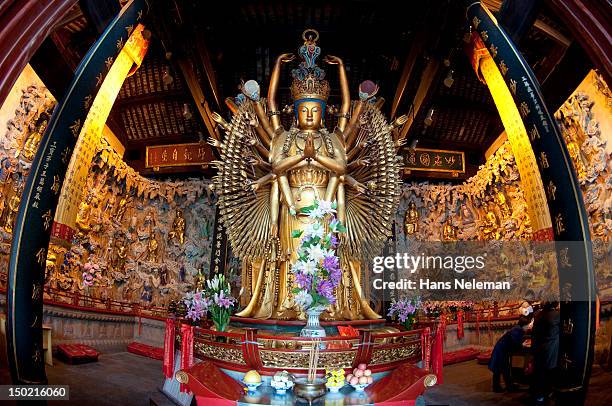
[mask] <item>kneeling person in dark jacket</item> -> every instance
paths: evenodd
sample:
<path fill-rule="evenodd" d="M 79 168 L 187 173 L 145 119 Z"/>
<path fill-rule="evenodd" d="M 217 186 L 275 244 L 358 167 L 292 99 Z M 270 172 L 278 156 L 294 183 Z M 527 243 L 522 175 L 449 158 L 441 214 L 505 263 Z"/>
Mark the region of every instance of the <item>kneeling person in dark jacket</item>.
<path fill-rule="evenodd" d="M 510 373 L 511 369 L 510 354 L 521 349 L 525 332 L 528 328 L 531 321 L 531 317 L 521 316 L 518 321 L 518 324 L 504 334 L 497 342 L 492 352 L 488 367 L 493 373 L 493 390 L 496 392 L 503 392 L 500 380 L 500 375 L 503 376 L 507 391 L 515 388 L 511 381 Z"/>

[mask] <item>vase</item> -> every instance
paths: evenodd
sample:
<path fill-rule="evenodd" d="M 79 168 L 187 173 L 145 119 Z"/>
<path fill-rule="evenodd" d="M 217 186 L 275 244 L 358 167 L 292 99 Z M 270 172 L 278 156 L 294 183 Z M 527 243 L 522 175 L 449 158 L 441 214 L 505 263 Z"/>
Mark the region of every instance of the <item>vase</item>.
<path fill-rule="evenodd" d="M 326 333 L 324 329 L 320 324 L 320 315 L 326 308 L 318 306 L 317 307 L 313 307 L 306 310 L 306 313 L 308 317 L 306 326 L 301 330 L 300 335 L 302 337 L 309 337 L 316 338 L 325 337 Z"/>

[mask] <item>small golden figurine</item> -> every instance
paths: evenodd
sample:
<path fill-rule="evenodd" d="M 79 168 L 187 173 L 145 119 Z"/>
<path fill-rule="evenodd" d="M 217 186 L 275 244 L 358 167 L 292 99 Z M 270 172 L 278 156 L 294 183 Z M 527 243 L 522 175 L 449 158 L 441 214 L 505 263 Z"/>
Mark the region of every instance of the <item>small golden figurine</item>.
<path fill-rule="evenodd" d="M 497 184 L 494 188 L 495 194 L 495 202 L 499 207 L 502 215 L 504 219 L 509 218 L 511 214 L 511 210 L 508 204 L 507 199 L 504 193 Z"/>
<path fill-rule="evenodd" d="M 176 216 L 173 222 L 172 230 L 168 233 L 168 237 L 169 241 L 171 241 L 176 238 L 181 246 L 183 245 L 185 240 L 185 220 L 181 210 L 177 208 L 176 212 Z"/>
<path fill-rule="evenodd" d="M 500 227 L 499 221 L 497 216 L 495 213 L 493 204 L 489 202 L 487 211 L 485 215 L 485 224 L 483 228 L 483 233 L 484 239 L 489 240 L 499 240 L 501 237 L 499 226 Z"/>
<path fill-rule="evenodd" d="M 404 230 L 406 235 L 411 235 L 418 232 L 418 226 L 419 214 L 416 208 L 416 204 L 412 200 L 409 204 L 409 208 L 406 212 L 404 224 Z"/>
<path fill-rule="evenodd" d="M 156 238 L 156 234 L 154 230 L 150 230 L 150 235 L 148 240 L 147 249 L 147 255 L 146 257 L 147 261 L 152 262 L 157 262 L 159 245 Z"/>
<path fill-rule="evenodd" d="M 36 153 L 42 137 L 46 129 L 47 125 L 47 121 L 45 119 L 38 127 L 36 130 L 29 135 L 24 144 L 22 154 L 26 160 L 31 161 L 34 157 Z"/>
<path fill-rule="evenodd" d="M 457 241 L 457 227 L 456 227 L 452 224 L 452 220 L 450 216 L 449 216 L 446 221 L 443 227 L 443 241 Z"/>
<path fill-rule="evenodd" d="M 129 200 L 126 196 L 122 196 L 119 202 L 116 213 L 115 214 L 115 219 L 117 222 L 121 222 L 126 211 Z"/>
<path fill-rule="evenodd" d="M 116 260 L 116 265 L 117 269 L 122 270 L 124 269 L 127 257 L 128 249 L 124 242 L 122 244 L 117 247 Z"/>
<path fill-rule="evenodd" d="M 12 197 L 9 199 L 8 206 L 8 212 L 5 220 L 4 227 L 5 231 L 12 234 L 13 229 L 13 225 L 15 221 L 19 207 L 21 199 L 21 194 L 19 190 L 16 190 Z"/>
<path fill-rule="evenodd" d="M 575 168 L 578 178 L 581 179 L 586 176 L 586 168 L 582 159 L 581 154 L 580 148 L 577 142 L 573 141 L 567 144 L 568 151 Z"/>
<path fill-rule="evenodd" d="M 86 232 L 90 230 L 90 218 L 94 207 L 97 200 L 91 192 L 86 197 L 81 203 L 78 210 L 76 218 L 76 224 L 79 229 Z"/>

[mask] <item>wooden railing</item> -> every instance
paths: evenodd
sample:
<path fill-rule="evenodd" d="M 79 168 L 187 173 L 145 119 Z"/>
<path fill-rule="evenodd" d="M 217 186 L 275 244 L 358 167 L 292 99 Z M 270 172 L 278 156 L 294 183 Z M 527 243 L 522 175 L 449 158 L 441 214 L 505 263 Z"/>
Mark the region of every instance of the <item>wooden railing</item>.
<path fill-rule="evenodd" d="M 202 360 L 209 360 L 221 367 L 239 371 L 255 370 L 271 373 L 280 370 L 303 373 L 308 363 L 309 352 L 314 339 L 305 337 L 282 335 L 260 334 L 256 328 L 246 328 L 238 332 L 219 332 L 205 328 L 196 327 L 194 333 L 194 356 Z M 428 357 L 422 365 L 430 365 L 431 351 L 424 351 L 425 346 L 430 346 L 433 340 L 435 329 L 428 327 L 395 333 L 379 334 L 367 329 L 359 329 L 359 335 L 351 336 L 329 336 L 320 339 L 319 367 L 321 372 L 327 367 L 350 369 L 362 363 L 369 365 L 373 371 L 378 372 L 391 369 L 402 363 L 408 362 L 416 364 Z M 181 341 L 179 321 L 177 321 L 177 339 L 179 347 Z"/>

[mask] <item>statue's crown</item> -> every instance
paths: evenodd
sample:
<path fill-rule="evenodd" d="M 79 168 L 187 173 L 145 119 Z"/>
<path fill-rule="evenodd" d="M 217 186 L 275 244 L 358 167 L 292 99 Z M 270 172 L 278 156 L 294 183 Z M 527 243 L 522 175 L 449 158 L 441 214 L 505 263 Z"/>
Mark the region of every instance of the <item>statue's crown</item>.
<path fill-rule="evenodd" d="M 298 50 L 298 54 L 302 61 L 298 67 L 292 71 L 292 75 L 293 79 L 291 87 L 291 92 L 294 102 L 304 99 L 314 99 L 326 101 L 329 95 L 330 90 L 329 83 L 324 79 L 325 75 L 324 71 L 316 65 L 316 60 L 321 53 L 321 48 L 315 44 L 319 36 L 317 31 L 313 29 L 306 29 L 302 35 L 304 43 Z"/>

